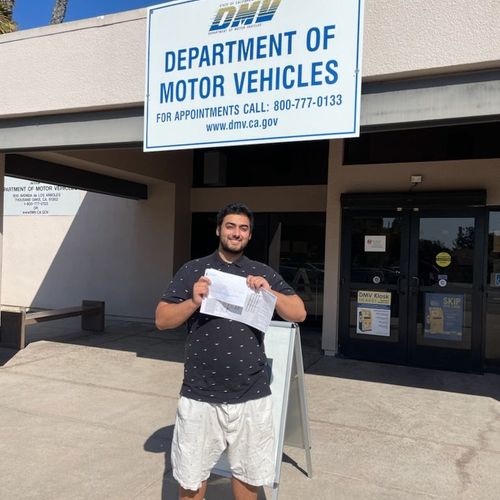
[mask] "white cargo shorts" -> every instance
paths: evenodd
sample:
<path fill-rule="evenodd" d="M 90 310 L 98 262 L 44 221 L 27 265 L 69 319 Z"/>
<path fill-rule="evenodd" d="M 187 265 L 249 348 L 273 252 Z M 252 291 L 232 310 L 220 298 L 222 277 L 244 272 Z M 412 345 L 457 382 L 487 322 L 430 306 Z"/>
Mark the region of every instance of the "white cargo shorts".
<path fill-rule="evenodd" d="M 263 398 L 235 404 L 217 404 L 202 402 L 183 397 L 179 398 L 172 446 L 171 459 L 174 477 L 184 489 L 195 491 L 199 489 L 203 481 L 207 479 L 222 453 L 226 450 L 231 472 L 234 477 L 252 486 L 272 485 L 275 471 L 274 456 L 275 446 L 271 395 Z"/>

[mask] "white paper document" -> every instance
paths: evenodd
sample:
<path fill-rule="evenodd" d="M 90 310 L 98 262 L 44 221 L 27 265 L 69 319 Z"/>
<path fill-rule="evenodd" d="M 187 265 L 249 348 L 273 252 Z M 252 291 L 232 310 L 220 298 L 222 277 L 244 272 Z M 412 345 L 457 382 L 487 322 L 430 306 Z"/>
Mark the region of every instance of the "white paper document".
<path fill-rule="evenodd" d="M 209 287 L 209 297 L 215 299 L 225 302 L 232 305 L 243 307 L 247 298 L 248 293 L 250 290 L 246 283 L 246 278 L 234 275 L 213 269 L 207 269 L 205 272 L 205 276 L 211 280 L 211 284 Z"/>
<path fill-rule="evenodd" d="M 211 281 L 208 296 L 203 300 L 200 311 L 202 313 L 234 320 L 244 323 L 264 332 L 268 329 L 275 308 L 276 298 L 271 292 L 261 289 L 257 292 L 248 287 L 245 277 L 237 276 L 212 269 L 207 269 L 205 274 Z"/>

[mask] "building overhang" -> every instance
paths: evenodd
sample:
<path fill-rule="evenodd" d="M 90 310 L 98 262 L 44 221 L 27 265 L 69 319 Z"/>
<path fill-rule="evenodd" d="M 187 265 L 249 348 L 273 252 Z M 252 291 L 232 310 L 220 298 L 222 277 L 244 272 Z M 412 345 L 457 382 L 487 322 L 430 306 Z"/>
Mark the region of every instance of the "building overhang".
<path fill-rule="evenodd" d="M 368 83 L 362 85 L 361 126 L 364 131 L 376 131 L 407 128 L 418 128 L 448 124 L 460 124 L 498 120 L 500 116 L 500 69 L 495 71 L 473 72 L 435 77 Z"/>
<path fill-rule="evenodd" d="M 35 158 L 14 154 L 9 154 L 5 163 L 5 175 L 18 178 L 33 180 L 39 182 L 49 183 L 92 192 L 136 200 L 148 200 L 148 185 L 141 183 L 133 182 L 128 180 L 75 168 Z"/>
<path fill-rule="evenodd" d="M 91 147 L 96 148 L 123 147 L 136 147 L 142 145 L 143 135 L 143 106 L 111 110 L 67 113 L 61 114 L 23 117 L 0 120 L 0 151 L 12 152 L 17 151 L 78 148 Z"/>
<path fill-rule="evenodd" d="M 364 132 L 411 128 L 500 120 L 500 70 L 447 75 L 439 77 L 364 83 L 362 93 L 361 116 L 361 127 Z M 0 120 L 0 151 L 9 152 L 34 150 L 141 146 L 143 139 L 143 106 L 137 106 L 111 110 L 76 112 L 48 115 L 17 117 Z"/>

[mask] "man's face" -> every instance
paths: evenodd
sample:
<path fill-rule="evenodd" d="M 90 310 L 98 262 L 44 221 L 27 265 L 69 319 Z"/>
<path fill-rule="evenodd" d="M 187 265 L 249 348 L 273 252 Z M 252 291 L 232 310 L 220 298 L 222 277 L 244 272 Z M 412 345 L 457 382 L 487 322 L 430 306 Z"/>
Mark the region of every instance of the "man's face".
<path fill-rule="evenodd" d="M 216 231 L 217 236 L 219 236 L 220 246 L 223 250 L 229 253 L 236 254 L 242 253 L 251 238 L 250 220 L 245 214 L 230 214 L 225 216 L 220 227 Z"/>

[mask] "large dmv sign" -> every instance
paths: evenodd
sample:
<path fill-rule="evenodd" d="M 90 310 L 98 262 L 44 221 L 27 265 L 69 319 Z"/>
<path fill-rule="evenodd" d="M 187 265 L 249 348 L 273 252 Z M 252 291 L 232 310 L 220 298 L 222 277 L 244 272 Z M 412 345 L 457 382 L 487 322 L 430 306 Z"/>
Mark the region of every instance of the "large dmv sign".
<path fill-rule="evenodd" d="M 153 151 L 259 143 L 350 137 L 359 135 L 363 0 L 176 0 L 148 8 L 144 151 Z"/>

